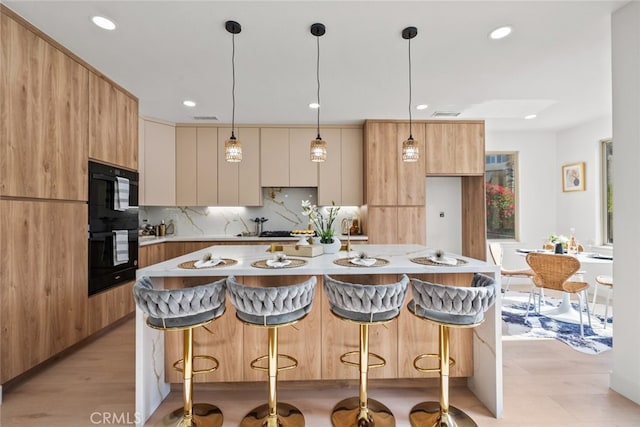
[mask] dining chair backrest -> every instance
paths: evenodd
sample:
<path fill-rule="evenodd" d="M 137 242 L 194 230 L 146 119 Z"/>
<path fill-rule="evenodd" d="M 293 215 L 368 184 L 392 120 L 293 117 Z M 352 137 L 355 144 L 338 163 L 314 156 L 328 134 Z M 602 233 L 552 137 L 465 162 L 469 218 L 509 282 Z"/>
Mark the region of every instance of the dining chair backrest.
<path fill-rule="evenodd" d="M 501 244 L 497 242 L 493 242 L 489 244 L 489 252 L 495 265 L 502 265 L 503 257 L 503 250 Z"/>
<path fill-rule="evenodd" d="M 564 291 L 566 289 L 562 286 L 580 269 L 580 262 L 574 257 L 567 255 L 539 253 L 529 253 L 525 259 L 535 274 L 533 280 L 536 286 L 551 289 Z"/>

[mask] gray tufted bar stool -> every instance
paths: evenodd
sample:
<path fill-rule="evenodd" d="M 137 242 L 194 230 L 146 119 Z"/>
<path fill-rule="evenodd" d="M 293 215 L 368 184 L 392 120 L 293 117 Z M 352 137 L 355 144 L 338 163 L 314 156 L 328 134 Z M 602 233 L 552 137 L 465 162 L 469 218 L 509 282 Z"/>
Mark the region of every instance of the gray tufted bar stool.
<path fill-rule="evenodd" d="M 360 374 L 359 381 L 359 396 L 345 399 L 335 405 L 331 415 L 332 425 L 336 427 L 395 427 L 395 419 L 390 409 L 380 402 L 376 400 L 368 398 L 368 368 L 383 367 L 386 363 L 385 359 L 379 355 L 369 352 L 369 326 L 388 323 L 398 316 L 407 294 L 409 279 L 406 275 L 401 276 L 400 281 L 392 284 L 376 285 L 355 284 L 339 281 L 325 274 L 324 279 L 324 290 L 329 302 L 332 313 L 338 318 L 358 324 L 360 331 L 359 350 L 345 353 L 340 357 L 341 362 L 347 365 L 359 367 Z M 358 362 L 350 361 L 348 358 L 358 354 Z M 377 363 L 369 363 L 369 356 L 377 360 Z"/>
<path fill-rule="evenodd" d="M 298 284 L 275 287 L 261 287 L 249 286 L 238 283 L 234 277 L 227 278 L 228 297 L 236 309 L 236 316 L 243 322 L 249 325 L 268 328 L 268 354 L 255 359 L 250 363 L 251 368 L 267 372 L 269 381 L 268 390 L 268 403 L 253 409 L 241 420 L 240 427 L 300 427 L 305 425 L 304 417 L 301 411 L 292 404 L 277 402 L 277 377 L 278 371 L 293 369 L 298 365 L 297 360 L 290 355 L 278 354 L 278 328 L 295 324 L 306 316 L 311 310 L 315 293 L 316 277 L 312 276 L 307 280 Z M 278 366 L 278 358 L 286 359 L 290 364 L 283 366 Z M 267 367 L 258 364 L 267 359 Z"/>
<path fill-rule="evenodd" d="M 414 361 L 414 368 L 422 372 L 438 372 L 440 377 L 440 402 L 423 402 L 413 407 L 410 413 L 411 427 L 437 426 L 448 427 L 468 427 L 477 425 L 468 415 L 459 409 L 449 405 L 449 370 L 456 362 L 450 358 L 450 351 L 449 332 L 450 328 L 472 328 L 481 324 L 484 320 L 484 312 L 495 303 L 496 284 L 493 278 L 475 273 L 470 287 L 444 285 L 423 281 L 415 278 L 411 279 L 414 299 L 408 303 L 408 310 L 420 318 L 436 323 L 439 329 L 439 354 L 423 354 L 416 357 Z M 418 362 L 427 357 L 439 358 L 439 368 L 422 368 Z"/>
<path fill-rule="evenodd" d="M 163 426 L 198 427 L 221 427 L 223 420 L 223 415 L 219 408 L 213 405 L 202 403 L 194 404 L 192 399 L 193 395 L 193 378 L 196 374 L 212 372 L 218 368 L 218 360 L 208 355 L 193 355 L 193 329 L 200 326 L 204 327 L 223 314 L 225 309 L 225 279 L 204 285 L 186 288 L 174 289 L 154 289 L 150 278 L 144 277 L 137 281 L 133 288 L 134 298 L 137 305 L 145 314 L 147 325 L 153 328 L 163 330 L 183 331 L 183 358 L 173 364 L 174 368 L 183 373 L 183 407 L 177 409 L 168 415 L 159 424 Z M 204 359 L 212 362 L 212 367 L 205 369 L 195 370 L 193 366 L 194 359 Z"/>

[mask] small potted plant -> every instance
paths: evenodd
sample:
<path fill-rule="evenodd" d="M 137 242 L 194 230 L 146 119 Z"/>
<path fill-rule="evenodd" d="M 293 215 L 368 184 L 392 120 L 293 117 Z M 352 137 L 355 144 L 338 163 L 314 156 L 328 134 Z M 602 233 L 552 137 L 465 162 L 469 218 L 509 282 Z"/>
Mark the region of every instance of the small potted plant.
<path fill-rule="evenodd" d="M 308 200 L 302 201 L 302 214 L 309 217 L 309 221 L 316 234 L 320 239 L 320 243 L 323 244 L 323 249 L 325 253 L 335 253 L 339 251 L 340 247 L 340 241 L 334 236 L 335 232 L 333 228 L 334 222 L 337 217 L 340 207 L 336 207 L 334 202 L 332 202 L 332 206 L 321 210 L 316 205 L 312 205 Z"/>

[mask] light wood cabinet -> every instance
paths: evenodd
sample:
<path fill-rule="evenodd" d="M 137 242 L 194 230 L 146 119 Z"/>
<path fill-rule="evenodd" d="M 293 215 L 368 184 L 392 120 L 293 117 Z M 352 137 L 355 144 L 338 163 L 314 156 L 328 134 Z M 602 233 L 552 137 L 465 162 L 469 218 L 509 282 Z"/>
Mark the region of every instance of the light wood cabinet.
<path fill-rule="evenodd" d="M 318 205 L 331 205 L 334 200 L 336 205 L 351 206 L 360 206 L 363 202 L 363 175 L 362 130 L 355 128 L 346 128 L 342 129 L 324 129 L 323 137 L 327 143 L 327 160 L 318 164 Z"/>
<path fill-rule="evenodd" d="M 416 206 L 386 206 L 380 207 L 368 206 L 367 218 L 365 226 L 368 231 L 369 244 L 426 244 L 426 215 L 424 207 Z"/>
<path fill-rule="evenodd" d="M 17 21 L 5 14 L 3 9 L 0 25 L 0 150 L 0 195 L 4 196 L 87 201 L 87 167 L 88 87 L 89 71 L 82 65 Z"/>
<path fill-rule="evenodd" d="M 214 206 L 218 204 L 218 173 L 217 166 L 218 148 L 217 129 L 201 127 L 177 127 L 176 132 L 176 205 L 181 206 Z"/>
<path fill-rule="evenodd" d="M 135 311 L 135 304 L 132 291 L 135 281 L 130 281 L 114 288 L 112 288 L 98 294 L 89 297 L 87 307 L 87 332 L 90 335 L 110 325 Z"/>
<path fill-rule="evenodd" d="M 218 165 L 217 163 L 219 181 L 218 190 L 218 206 L 262 206 L 262 193 L 260 183 L 260 128 L 236 128 L 236 137 L 240 140 L 242 145 L 243 157 L 241 162 L 227 162 L 225 156 L 225 141 L 230 138 L 231 128 L 218 128 Z"/>
<path fill-rule="evenodd" d="M 88 333 L 86 322 L 86 306 L 88 287 L 87 207 L 85 203 L 71 202 L 0 200 L 0 262 L 2 266 L 0 270 L 0 299 L 2 306 L 0 314 L 2 349 L 2 375 L 1 384 L 42 362 L 86 337 Z"/>
<path fill-rule="evenodd" d="M 425 206 L 425 187 L 426 183 L 425 178 L 425 125 L 422 123 L 414 123 L 412 126 L 412 133 L 420 154 L 418 162 L 406 162 L 402 160 L 402 145 L 409 135 L 409 123 L 397 123 L 396 128 L 396 144 L 398 176 L 397 189 L 398 205 L 403 206 Z"/>
<path fill-rule="evenodd" d="M 318 163 L 311 161 L 309 153 L 310 143 L 316 136 L 316 129 L 306 128 L 261 128 L 260 158 L 261 172 L 261 187 L 316 187 L 318 183 Z"/>
<path fill-rule="evenodd" d="M 105 162 L 134 170 L 138 169 L 138 100 L 133 98 L 104 78 L 94 73 L 90 73 L 89 78 L 89 157 L 94 160 Z"/>
<path fill-rule="evenodd" d="M 165 260 L 165 244 L 151 244 L 153 245 L 140 246 L 139 249 L 138 259 L 139 261 L 139 268 L 143 268 L 163 261 Z"/>
<path fill-rule="evenodd" d="M 145 199 L 140 201 L 140 205 L 153 206 L 176 206 L 176 132 L 174 126 L 151 120 L 144 120 L 144 160 L 145 168 L 140 180 L 140 186 L 144 186 L 143 192 Z"/>
<path fill-rule="evenodd" d="M 469 175 L 484 175 L 484 122 L 428 122 L 426 126 L 426 141 L 428 149 L 426 155 L 425 172 L 429 175 L 452 175 L 456 176 Z"/>
<path fill-rule="evenodd" d="M 398 184 L 398 153 L 396 149 L 397 133 L 397 125 L 393 122 L 374 122 L 366 121 L 364 129 L 365 186 L 365 197 L 367 205 L 380 206 L 395 206 L 398 202 L 397 188 Z"/>

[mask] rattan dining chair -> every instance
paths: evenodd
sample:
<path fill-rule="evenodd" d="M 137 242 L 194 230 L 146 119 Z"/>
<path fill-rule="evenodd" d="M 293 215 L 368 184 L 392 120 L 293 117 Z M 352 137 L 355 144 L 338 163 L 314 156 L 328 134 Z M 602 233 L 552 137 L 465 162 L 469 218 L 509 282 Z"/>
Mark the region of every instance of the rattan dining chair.
<path fill-rule="evenodd" d="M 499 265 L 501 269 L 500 272 L 505 279 L 504 293 L 508 292 L 511 278 L 525 278 L 531 281 L 531 286 L 534 287 L 532 280 L 534 273 L 532 269 L 506 269 L 502 267 L 503 259 L 503 249 L 500 243 L 496 242 L 489 243 L 489 252 L 495 265 Z"/>
<path fill-rule="evenodd" d="M 526 258 L 527 262 L 534 272 L 533 281 L 536 287 L 547 289 L 555 290 L 577 295 L 579 299 L 580 333 L 584 338 L 583 316 L 582 312 L 586 309 L 589 326 L 591 325 L 587 295 L 589 284 L 583 281 L 576 281 L 570 280 L 580 268 L 580 264 L 579 260 L 572 256 L 567 255 L 540 253 L 529 253 Z M 529 301 L 525 318 L 528 317 L 529 309 L 529 305 L 533 296 L 535 306 L 535 292 L 530 292 Z"/>

